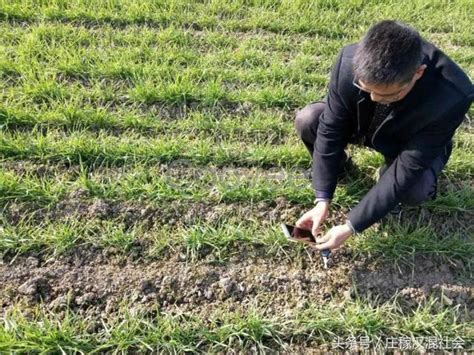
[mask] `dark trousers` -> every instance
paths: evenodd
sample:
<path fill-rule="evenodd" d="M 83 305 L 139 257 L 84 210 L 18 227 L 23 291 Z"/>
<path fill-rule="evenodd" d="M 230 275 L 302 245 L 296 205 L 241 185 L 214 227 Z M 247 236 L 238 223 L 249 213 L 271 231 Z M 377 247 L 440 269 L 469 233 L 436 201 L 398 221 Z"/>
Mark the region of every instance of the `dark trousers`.
<path fill-rule="evenodd" d="M 445 149 L 443 154 L 434 160 L 430 168 L 426 169 L 418 181 L 409 189 L 400 202 L 406 205 L 418 205 L 425 201 L 436 197 L 437 185 L 437 176 L 445 166 L 450 156 L 452 148 L 451 142 Z M 319 118 L 325 107 L 325 101 L 320 101 L 309 104 L 297 113 L 295 121 L 295 128 L 298 135 L 302 140 L 312 157 L 319 123 Z M 386 164 L 380 168 L 380 177 L 387 170 L 391 163 L 385 158 Z"/>

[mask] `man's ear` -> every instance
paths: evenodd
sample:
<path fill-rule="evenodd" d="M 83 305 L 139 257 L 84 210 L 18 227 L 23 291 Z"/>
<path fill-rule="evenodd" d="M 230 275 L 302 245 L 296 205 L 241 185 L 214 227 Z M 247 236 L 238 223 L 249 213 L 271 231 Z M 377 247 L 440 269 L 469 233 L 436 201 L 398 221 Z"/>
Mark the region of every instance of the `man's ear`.
<path fill-rule="evenodd" d="M 421 78 L 427 66 L 426 64 L 421 64 L 423 65 L 420 65 L 417 69 L 415 73 L 415 80 L 417 80 Z"/>

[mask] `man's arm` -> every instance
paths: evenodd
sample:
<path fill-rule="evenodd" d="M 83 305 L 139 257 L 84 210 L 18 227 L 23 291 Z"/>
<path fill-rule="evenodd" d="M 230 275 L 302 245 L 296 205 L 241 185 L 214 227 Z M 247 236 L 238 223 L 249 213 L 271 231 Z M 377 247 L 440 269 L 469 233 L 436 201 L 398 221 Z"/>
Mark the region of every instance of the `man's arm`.
<path fill-rule="evenodd" d="M 320 118 L 313 155 L 313 175 L 312 184 L 317 198 L 329 200 L 332 199 L 337 183 L 338 170 L 343 157 L 344 149 L 348 142 L 350 135 L 351 116 L 340 89 L 341 71 L 341 66 L 344 48 L 339 54 L 331 71 L 326 107 Z"/>
<path fill-rule="evenodd" d="M 452 138 L 456 129 L 461 123 L 470 105 L 470 100 L 466 99 L 452 108 L 438 120 L 426 128 L 407 143 L 406 147 L 398 156 L 376 184 L 349 214 L 348 218 L 357 232 L 361 232 L 386 215 L 399 201 L 401 197 L 421 176 L 424 170 L 430 167 L 434 159 L 441 154 L 443 150 Z"/>
<path fill-rule="evenodd" d="M 327 98 L 326 107 L 319 120 L 318 130 L 313 155 L 313 172 L 312 184 L 316 194 L 315 207 L 306 213 L 296 222 L 296 226 L 305 229 L 310 230 L 314 236 L 318 235 L 322 224 L 327 217 L 329 212 L 329 204 L 334 192 L 336 186 L 338 169 L 343 156 L 344 148 L 347 144 L 350 131 L 350 114 L 341 94 L 340 86 L 341 65 L 344 53 L 344 49 L 342 49 L 337 58 L 332 68 L 331 73 Z"/>

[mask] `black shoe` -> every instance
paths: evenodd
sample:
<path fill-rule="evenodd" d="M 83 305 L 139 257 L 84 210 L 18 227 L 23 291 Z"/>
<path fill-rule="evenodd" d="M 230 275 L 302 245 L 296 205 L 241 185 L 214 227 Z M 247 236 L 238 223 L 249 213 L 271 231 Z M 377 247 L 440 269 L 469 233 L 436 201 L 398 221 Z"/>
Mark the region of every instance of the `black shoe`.
<path fill-rule="evenodd" d="M 399 203 L 389 212 L 392 215 L 399 215 L 401 213 L 402 209 L 402 205 L 403 204 Z"/>

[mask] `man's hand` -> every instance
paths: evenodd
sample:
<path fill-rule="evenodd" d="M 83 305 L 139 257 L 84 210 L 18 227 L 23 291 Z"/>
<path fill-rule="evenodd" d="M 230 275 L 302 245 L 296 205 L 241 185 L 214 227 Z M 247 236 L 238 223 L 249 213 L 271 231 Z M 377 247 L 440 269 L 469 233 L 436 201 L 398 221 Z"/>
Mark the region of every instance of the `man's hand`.
<path fill-rule="evenodd" d="M 314 208 L 304 214 L 296 223 L 296 227 L 301 229 L 310 230 L 315 238 L 318 234 L 321 226 L 327 217 L 329 213 L 329 201 L 319 201 Z"/>
<path fill-rule="evenodd" d="M 343 245 L 344 243 L 353 233 L 351 229 L 348 224 L 342 224 L 344 225 L 339 225 L 332 228 L 321 238 L 316 238 L 317 243 L 315 246 L 318 250 L 329 249 L 334 250 L 332 249 L 337 249 Z"/>

